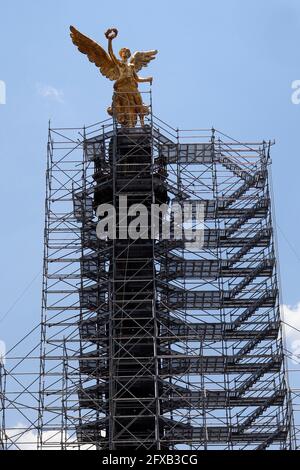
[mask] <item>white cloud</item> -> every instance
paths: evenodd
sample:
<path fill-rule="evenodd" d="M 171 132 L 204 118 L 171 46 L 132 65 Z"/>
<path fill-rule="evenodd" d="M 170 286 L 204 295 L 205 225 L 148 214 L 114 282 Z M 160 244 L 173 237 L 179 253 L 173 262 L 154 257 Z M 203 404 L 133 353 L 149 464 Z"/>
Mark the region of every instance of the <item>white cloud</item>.
<path fill-rule="evenodd" d="M 294 357 L 294 362 L 300 363 L 300 302 L 294 306 L 284 305 L 282 306 L 283 314 L 283 319 L 286 324 L 285 326 L 285 330 L 287 341 L 287 347 L 292 353 Z"/>
<path fill-rule="evenodd" d="M 38 444 L 38 436 L 37 431 L 33 430 L 26 430 L 26 428 L 21 422 L 14 428 L 6 429 L 6 433 L 8 437 L 8 445 L 18 450 L 37 450 Z M 51 450 L 56 450 L 60 449 L 60 445 L 58 444 L 60 440 L 60 433 L 53 431 L 43 432 L 43 440 L 50 444 L 51 442 Z"/>
<path fill-rule="evenodd" d="M 0 105 L 2 105 L 6 104 L 6 85 L 4 81 L 0 80 Z"/>
<path fill-rule="evenodd" d="M 38 434 L 36 429 L 26 429 L 23 423 L 18 423 L 14 428 L 10 428 L 6 429 L 6 434 L 8 437 L 8 444 L 9 450 L 38 450 Z M 43 450 L 61 450 L 61 430 L 50 430 L 48 431 L 43 431 Z M 64 434 L 63 441 L 67 440 L 67 450 L 78 450 L 78 445 L 73 437 L 73 440 L 67 434 L 66 438 Z M 95 446 L 91 445 L 81 445 L 79 450 L 95 450 Z"/>
<path fill-rule="evenodd" d="M 48 85 L 37 84 L 37 94 L 47 99 L 49 99 L 62 103 L 64 102 L 64 93 L 63 91 L 52 86 Z"/>
<path fill-rule="evenodd" d="M 283 320 L 290 326 L 286 326 L 286 330 L 287 338 L 290 339 L 300 339 L 300 302 L 294 306 L 284 305 L 282 306 L 283 312 Z"/>
<path fill-rule="evenodd" d="M 6 345 L 5 342 L 0 340 L 0 366 L 5 364 L 6 349 Z"/>

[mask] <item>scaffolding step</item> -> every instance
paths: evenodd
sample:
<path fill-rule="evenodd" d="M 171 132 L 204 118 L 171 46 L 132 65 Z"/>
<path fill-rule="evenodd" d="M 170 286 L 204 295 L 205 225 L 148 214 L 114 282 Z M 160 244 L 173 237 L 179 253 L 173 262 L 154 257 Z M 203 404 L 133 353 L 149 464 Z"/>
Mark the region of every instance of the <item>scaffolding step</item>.
<path fill-rule="evenodd" d="M 230 374 L 247 373 L 253 373 L 251 379 L 253 382 L 267 372 L 279 372 L 282 362 L 282 356 L 265 363 L 265 356 L 256 355 L 242 363 L 235 363 L 235 356 L 229 356 L 225 359 L 221 356 L 188 356 L 176 354 L 175 356 L 159 356 L 161 377 L 170 376 L 169 377 L 187 374 L 196 375 L 201 373 L 210 374 L 223 374 L 226 372 Z M 115 357 L 111 363 L 120 376 L 123 375 L 138 381 L 141 376 L 153 376 L 154 358 L 137 356 L 131 359 L 127 357 Z M 107 377 L 109 372 L 108 367 L 109 360 L 105 357 L 99 357 L 98 351 L 93 351 L 78 358 L 80 365 L 80 370 L 82 374 L 87 374 L 92 377 L 101 374 L 101 378 Z M 245 384 L 239 389 L 239 394 L 243 393 L 242 388 Z M 136 371 L 141 371 L 139 375 Z"/>
<path fill-rule="evenodd" d="M 278 442 L 285 440 L 287 433 L 286 427 L 276 425 L 270 426 L 266 425 L 262 431 L 251 432 L 247 433 L 238 431 L 240 430 L 236 427 L 216 426 L 199 427 L 193 426 L 187 424 L 179 423 L 173 420 L 165 420 L 166 427 L 165 438 L 168 442 L 187 443 L 195 441 L 208 443 L 212 442 L 217 443 L 233 441 L 234 442 L 249 443 L 258 443 L 272 438 Z"/>
<path fill-rule="evenodd" d="M 240 187 L 233 192 L 225 199 L 220 203 L 221 209 L 225 209 L 229 207 L 245 194 L 248 190 L 254 186 L 261 188 L 265 185 L 266 180 L 267 176 L 267 170 L 263 169 L 258 171 L 253 175 L 245 181 L 244 181 Z"/>
<path fill-rule="evenodd" d="M 263 211 L 261 215 L 261 216 L 265 217 L 269 208 L 269 201 L 267 200 L 259 200 L 253 207 L 245 209 L 245 211 L 244 215 L 228 227 L 226 228 L 226 232 L 231 235 L 238 231 L 242 226 L 252 218 L 254 218 L 258 211 L 264 210 Z"/>
<path fill-rule="evenodd" d="M 236 297 L 236 295 L 241 293 L 253 280 L 259 276 L 266 276 L 266 271 L 269 270 L 269 276 L 273 275 L 272 274 L 273 268 L 275 264 L 275 260 L 273 259 L 265 259 L 255 268 L 249 273 L 245 275 L 244 279 L 236 286 L 231 290 L 231 294 L 232 298 Z"/>
<path fill-rule="evenodd" d="M 243 169 L 234 159 L 228 156 L 218 152 L 217 154 L 216 152 L 216 159 L 224 166 L 238 177 L 244 180 L 249 181 L 251 180 L 251 174 Z"/>
<path fill-rule="evenodd" d="M 256 336 L 249 341 L 244 347 L 242 347 L 236 356 L 236 360 L 237 362 L 241 360 L 248 354 L 262 341 L 270 339 L 270 336 L 271 332 L 277 332 L 277 336 L 272 338 L 272 339 L 276 339 L 279 333 L 279 329 L 280 327 L 279 323 L 271 325 L 271 323 L 262 330 L 256 332 Z"/>
<path fill-rule="evenodd" d="M 248 391 L 266 374 L 274 371 L 274 367 L 278 367 L 279 366 L 278 372 L 280 371 L 282 360 L 283 362 L 283 358 L 282 355 L 280 360 L 276 359 L 276 360 L 273 358 L 262 365 L 259 369 L 254 372 L 254 374 L 244 381 L 244 383 L 238 387 L 237 392 L 238 392 L 238 396 L 242 396 L 243 395 Z"/>
<path fill-rule="evenodd" d="M 277 390 L 279 391 L 275 391 L 274 395 L 270 397 L 247 417 L 239 426 L 238 424 L 238 429 L 243 432 L 247 429 L 252 426 L 255 421 L 270 407 L 273 406 L 277 406 L 278 402 L 277 400 L 279 396 L 280 397 L 282 401 L 286 395 L 287 391 L 285 390 Z"/>

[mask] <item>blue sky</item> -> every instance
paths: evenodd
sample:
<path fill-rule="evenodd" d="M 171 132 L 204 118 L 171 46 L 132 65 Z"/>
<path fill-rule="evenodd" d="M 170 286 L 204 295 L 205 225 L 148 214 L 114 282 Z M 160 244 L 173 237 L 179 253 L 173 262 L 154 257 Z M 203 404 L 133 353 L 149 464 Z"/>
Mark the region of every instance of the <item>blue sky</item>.
<path fill-rule="evenodd" d="M 246 140 L 276 139 L 277 144 L 273 149 L 273 178 L 277 221 L 282 231 L 278 232 L 284 304 L 295 305 L 300 302 L 299 281 L 300 251 L 298 247 L 300 147 L 299 135 L 300 105 L 293 105 L 291 99 L 291 82 L 300 78 L 300 3 L 296 0 L 233 0 L 208 2 L 201 0 L 143 2 L 139 1 L 60 0 L 24 1 L 12 0 L 1 4 L 0 51 L 0 80 L 5 81 L 7 89 L 7 104 L 0 105 L 1 203 L 1 233 L 0 260 L 2 273 L 0 287 L 1 304 L 0 319 L 10 309 L 10 313 L 0 322 L 1 338 L 12 344 L 40 319 L 41 279 L 40 272 L 42 264 L 47 126 L 50 118 L 54 127 L 87 125 L 106 118 L 105 110 L 111 99 L 111 83 L 99 76 L 95 67 L 76 51 L 69 38 L 68 28 L 71 23 L 98 41 L 105 43 L 103 33 L 108 27 L 115 26 L 119 29 L 116 48 L 126 46 L 134 50 L 159 49 L 159 55 L 149 71 L 154 76 L 153 93 L 154 113 L 175 127 L 186 128 L 201 128 L 213 126 L 237 139 Z"/>

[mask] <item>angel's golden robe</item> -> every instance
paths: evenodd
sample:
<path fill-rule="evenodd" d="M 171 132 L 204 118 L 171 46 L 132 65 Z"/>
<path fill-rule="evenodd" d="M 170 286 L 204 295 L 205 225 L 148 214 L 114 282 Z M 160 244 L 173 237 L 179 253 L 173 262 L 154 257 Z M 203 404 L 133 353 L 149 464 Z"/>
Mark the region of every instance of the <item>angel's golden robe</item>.
<path fill-rule="evenodd" d="M 121 60 L 117 59 L 112 48 L 112 40 L 116 37 L 118 33 L 116 29 L 109 29 L 105 34 L 108 40 L 108 53 L 98 44 L 71 26 L 70 28 L 72 41 L 78 47 L 79 51 L 87 55 L 90 61 L 94 63 L 100 70 L 103 75 L 115 82 L 112 104 L 107 110 L 110 115 L 116 118 L 117 122 L 126 127 L 136 127 L 138 116 L 143 127 L 144 123 L 144 116 L 149 113 L 149 107 L 143 104 L 142 98 L 138 88 L 138 83 L 144 82 L 148 82 L 152 83 L 152 77 L 141 78 L 136 74 L 142 67 L 147 66 L 150 61 L 154 59 L 157 52 L 156 50 L 145 52 L 137 52 L 131 56 L 129 49 L 124 48 L 120 50 L 120 54 Z"/>

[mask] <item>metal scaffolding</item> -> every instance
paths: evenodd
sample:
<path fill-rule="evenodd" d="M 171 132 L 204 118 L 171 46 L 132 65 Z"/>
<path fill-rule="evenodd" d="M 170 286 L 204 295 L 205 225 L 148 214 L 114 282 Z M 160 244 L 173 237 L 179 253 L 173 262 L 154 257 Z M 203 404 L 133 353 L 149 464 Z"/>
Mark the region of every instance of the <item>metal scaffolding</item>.
<path fill-rule="evenodd" d="M 20 435 L 34 429 L 38 448 L 119 449 L 170 450 L 179 449 L 210 450 L 214 449 L 237 450 L 296 449 L 291 398 L 286 376 L 281 324 L 268 173 L 271 142 L 239 142 L 213 129 L 178 131 L 151 115 L 144 128 L 124 129 L 111 119 L 84 129 L 49 129 L 41 338 L 35 354 L 29 356 L 34 369 L 39 361 L 41 370 L 27 384 L 8 401 L 15 404 L 25 391 L 29 397 L 30 423 L 16 433 L 9 426 L 5 432 L 6 446 L 18 445 Z M 99 204 L 110 203 L 117 207 L 120 196 L 126 196 L 129 205 L 176 204 L 182 208 L 189 202 L 195 209 L 200 202 L 204 210 L 203 243 L 194 248 L 188 239 L 177 239 L 174 235 L 175 219 L 171 217 L 171 236 L 166 240 L 159 229 L 155 237 L 149 237 L 149 227 L 144 230 L 145 237 L 135 240 L 120 237 L 123 226 L 119 218 L 116 239 L 98 239 L 96 210 Z"/>

